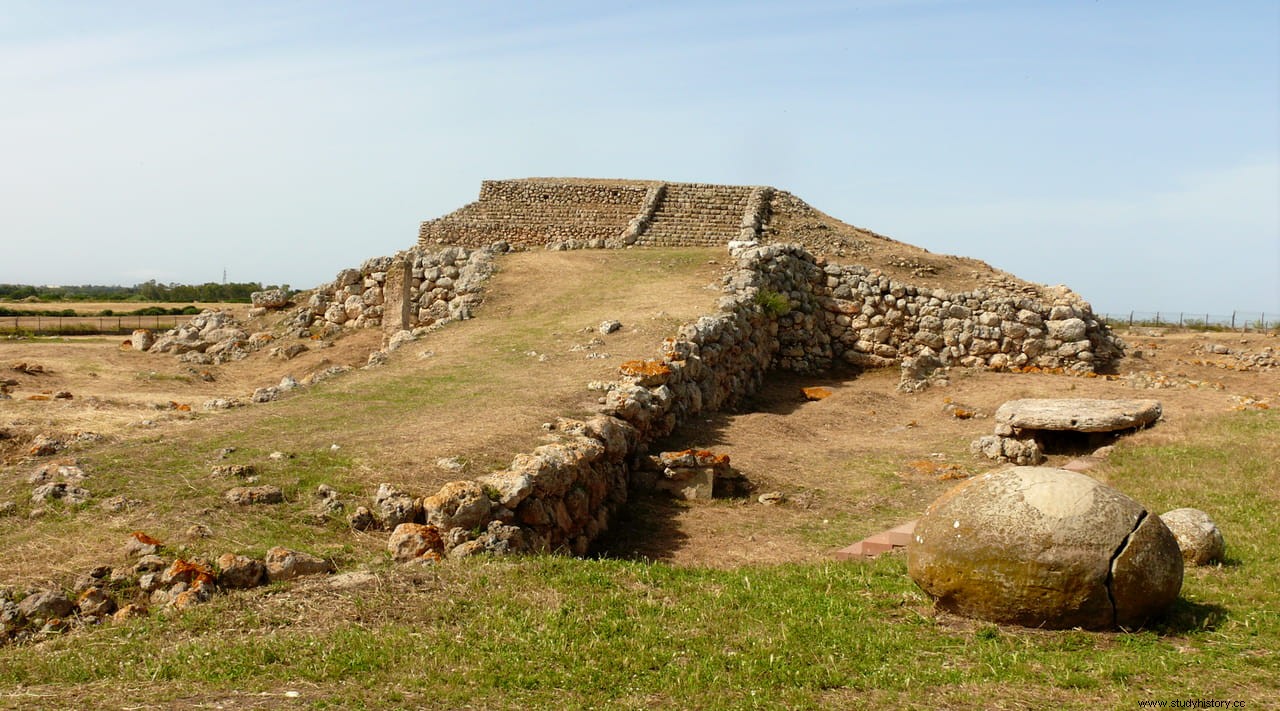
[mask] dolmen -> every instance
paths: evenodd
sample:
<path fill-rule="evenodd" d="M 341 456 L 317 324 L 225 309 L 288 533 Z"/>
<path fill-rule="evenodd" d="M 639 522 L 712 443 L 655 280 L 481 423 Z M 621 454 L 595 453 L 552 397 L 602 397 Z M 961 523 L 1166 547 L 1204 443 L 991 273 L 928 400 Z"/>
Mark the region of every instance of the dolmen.
<path fill-rule="evenodd" d="M 1161 418 L 1162 404 L 1155 400 L 1066 399 L 1022 399 L 1006 402 L 998 408 L 994 416 L 995 423 L 994 434 L 982 437 L 971 444 L 971 450 L 994 460 L 1022 465 L 1034 465 L 1043 462 L 1046 446 L 1071 433 L 1087 442 L 1101 444 L 1099 440 L 1149 426 Z"/>

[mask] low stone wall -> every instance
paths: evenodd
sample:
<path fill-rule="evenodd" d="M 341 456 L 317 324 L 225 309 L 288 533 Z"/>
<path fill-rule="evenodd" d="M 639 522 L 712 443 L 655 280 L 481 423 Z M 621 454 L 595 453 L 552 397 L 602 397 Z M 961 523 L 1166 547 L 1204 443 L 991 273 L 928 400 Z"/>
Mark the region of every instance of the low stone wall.
<path fill-rule="evenodd" d="M 368 259 L 359 268 L 342 270 L 335 280 L 317 287 L 303 306 L 296 311 L 291 326 L 323 336 L 332 335 L 346 329 L 379 327 L 391 333 L 442 324 L 471 317 L 471 310 L 482 301 L 482 284 L 493 271 L 494 250 L 488 248 L 470 250 L 464 247 L 448 246 L 433 249 L 418 247 L 391 256 Z"/>
<path fill-rule="evenodd" d="M 698 414 L 730 407 L 758 390 L 771 368 L 813 373 L 841 361 L 864 367 L 885 366 L 929 354 L 950 365 L 1001 368 L 1028 365 L 1089 371 L 1119 355 L 1122 345 L 1094 318 L 1088 305 L 1066 290 L 1049 304 L 1012 293 L 971 292 L 951 294 L 900 284 L 863 267 L 823 264 L 800 246 L 735 243 L 729 247 L 738 262 L 725 279 L 719 311 L 681 327 L 677 335 L 663 342 L 657 359 L 623 364 L 619 381 L 609 384 L 601 414 L 584 421 L 560 419 L 553 428 L 559 440 L 516 457 L 508 468 L 468 482 L 453 482 L 421 502 L 422 520 L 442 531 L 440 554 L 459 556 L 480 552 L 561 551 L 582 555 L 626 501 L 633 473 L 640 469 L 649 444 Z"/>

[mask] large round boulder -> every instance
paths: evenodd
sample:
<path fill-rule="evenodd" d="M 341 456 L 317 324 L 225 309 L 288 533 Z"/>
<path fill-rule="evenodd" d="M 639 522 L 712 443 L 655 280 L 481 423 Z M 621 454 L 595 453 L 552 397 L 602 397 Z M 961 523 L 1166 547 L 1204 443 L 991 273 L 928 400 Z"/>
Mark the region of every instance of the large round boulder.
<path fill-rule="evenodd" d="M 1182 583 L 1183 560 L 1174 536 L 1161 521 L 1128 496 L 1083 474 L 1046 467 L 1017 467 L 981 475 L 956 486 L 936 500 L 917 523 L 907 552 L 910 577 L 944 610 L 969 617 L 1033 627 L 1102 629 L 1137 627 L 1166 610 L 1176 599 Z"/>
<path fill-rule="evenodd" d="M 1225 542 L 1222 534 L 1213 520 L 1203 511 L 1192 508 L 1178 508 L 1162 514 L 1160 518 L 1173 534 L 1181 550 L 1185 564 L 1195 566 L 1205 565 L 1223 558 L 1225 551 Z"/>

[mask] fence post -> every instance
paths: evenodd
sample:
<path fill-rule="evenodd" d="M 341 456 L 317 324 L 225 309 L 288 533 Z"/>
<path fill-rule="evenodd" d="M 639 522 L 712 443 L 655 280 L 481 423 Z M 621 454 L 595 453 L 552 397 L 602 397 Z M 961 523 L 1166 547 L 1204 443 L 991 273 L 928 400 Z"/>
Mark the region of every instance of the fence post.
<path fill-rule="evenodd" d="M 1160 312 L 1156 312 L 1155 321 L 1156 326 L 1160 326 Z"/>
<path fill-rule="evenodd" d="M 1184 316 L 1184 312 L 1180 312 L 1179 319 L 1179 328 L 1183 328 Z"/>
<path fill-rule="evenodd" d="M 1134 311 L 1131 311 L 1129 319 L 1129 327 L 1132 328 L 1134 323 Z"/>
<path fill-rule="evenodd" d="M 1236 313 L 1233 309 L 1233 311 L 1231 319 L 1231 329 L 1235 331 L 1236 325 Z"/>

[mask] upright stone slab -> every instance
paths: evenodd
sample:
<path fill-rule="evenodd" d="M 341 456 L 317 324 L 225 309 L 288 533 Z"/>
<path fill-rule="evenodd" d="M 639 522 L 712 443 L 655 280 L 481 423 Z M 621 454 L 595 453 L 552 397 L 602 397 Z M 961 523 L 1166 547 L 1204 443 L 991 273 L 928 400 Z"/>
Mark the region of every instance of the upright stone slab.
<path fill-rule="evenodd" d="M 382 327 L 385 333 L 392 334 L 411 328 L 411 311 L 412 303 L 410 296 L 412 263 L 409 258 L 395 260 L 387 271 L 384 286 Z"/>

